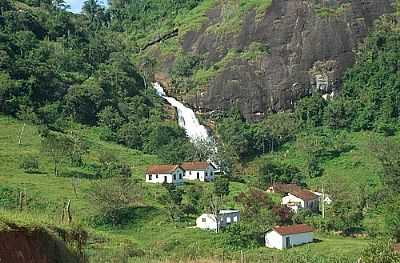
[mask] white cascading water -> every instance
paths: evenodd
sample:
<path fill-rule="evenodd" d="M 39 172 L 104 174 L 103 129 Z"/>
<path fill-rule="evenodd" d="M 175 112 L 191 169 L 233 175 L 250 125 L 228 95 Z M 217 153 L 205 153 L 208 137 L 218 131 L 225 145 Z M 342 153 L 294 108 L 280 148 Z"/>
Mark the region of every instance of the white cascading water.
<path fill-rule="evenodd" d="M 192 142 L 210 142 L 211 139 L 206 128 L 202 125 L 200 123 L 195 114 L 193 110 L 187 107 L 182 103 L 176 100 L 175 98 L 167 96 L 162 86 L 158 83 L 153 83 L 153 87 L 154 87 L 158 95 L 165 99 L 170 104 L 177 109 L 178 121 L 179 126 L 185 129 L 187 135 Z"/>

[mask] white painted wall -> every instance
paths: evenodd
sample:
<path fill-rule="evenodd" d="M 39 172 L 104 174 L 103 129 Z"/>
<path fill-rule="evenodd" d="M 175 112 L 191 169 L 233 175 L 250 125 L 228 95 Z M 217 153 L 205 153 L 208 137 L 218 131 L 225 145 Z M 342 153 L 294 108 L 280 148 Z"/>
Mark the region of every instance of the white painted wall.
<path fill-rule="evenodd" d="M 201 216 L 196 219 L 196 226 L 201 229 L 203 229 L 216 230 L 217 228 L 216 219 L 214 215 L 210 214 L 202 214 Z"/>
<path fill-rule="evenodd" d="M 185 172 L 184 179 L 189 180 L 211 181 L 213 181 L 215 177 L 215 170 L 213 166 L 209 164 L 206 170 L 186 170 Z"/>
<path fill-rule="evenodd" d="M 302 233 L 298 234 L 286 235 L 280 235 L 278 232 L 274 231 L 269 231 L 265 236 L 266 247 L 281 249 L 288 248 L 299 245 L 313 242 L 314 236 L 313 232 Z M 290 240 L 290 247 L 286 246 L 289 244 L 286 244 L 287 238 L 291 239 Z"/>
<path fill-rule="evenodd" d="M 282 198 L 282 204 L 284 205 L 288 205 L 290 203 L 294 203 L 299 204 L 300 209 L 301 208 L 304 208 L 305 205 L 304 200 L 301 199 L 289 193 L 288 195 Z"/>
<path fill-rule="evenodd" d="M 265 241 L 266 247 L 273 248 L 282 249 L 284 248 L 283 243 L 283 238 L 280 234 L 275 231 L 269 231 L 265 236 Z"/>
<path fill-rule="evenodd" d="M 296 213 L 298 210 L 299 209 L 307 209 L 318 210 L 319 208 L 319 202 L 318 198 L 314 200 L 308 201 L 307 202 L 289 193 L 288 195 L 282 198 L 282 202 L 281 203 L 282 205 L 286 205 L 290 208 L 294 210 Z M 294 203 L 298 204 L 297 206 L 293 205 L 290 205 Z"/>
<path fill-rule="evenodd" d="M 183 169 L 179 168 L 172 173 L 170 174 L 146 174 L 146 182 L 151 183 L 164 183 L 166 179 L 166 183 L 182 184 L 183 183 L 184 171 Z M 174 178 L 175 175 L 175 180 Z"/>
<path fill-rule="evenodd" d="M 201 216 L 196 219 L 196 226 L 201 229 L 217 230 L 217 221 L 214 215 L 212 214 L 202 214 Z M 230 212 L 228 213 L 220 213 L 219 218 L 220 221 L 219 226 L 220 229 L 225 227 L 229 225 L 240 221 L 240 213 L 238 212 Z"/>

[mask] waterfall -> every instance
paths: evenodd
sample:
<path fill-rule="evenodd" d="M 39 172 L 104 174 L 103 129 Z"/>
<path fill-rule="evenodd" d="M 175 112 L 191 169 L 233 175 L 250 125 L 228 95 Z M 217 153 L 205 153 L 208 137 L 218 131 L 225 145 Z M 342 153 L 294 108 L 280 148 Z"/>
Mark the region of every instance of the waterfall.
<path fill-rule="evenodd" d="M 166 100 L 170 104 L 177 109 L 178 121 L 179 126 L 185 129 L 187 135 L 192 142 L 210 142 L 211 138 L 206 128 L 202 125 L 200 123 L 195 114 L 193 110 L 187 107 L 182 103 L 176 100 L 175 98 L 167 96 L 162 86 L 158 83 L 153 83 L 153 87 L 154 87 L 158 95 Z"/>

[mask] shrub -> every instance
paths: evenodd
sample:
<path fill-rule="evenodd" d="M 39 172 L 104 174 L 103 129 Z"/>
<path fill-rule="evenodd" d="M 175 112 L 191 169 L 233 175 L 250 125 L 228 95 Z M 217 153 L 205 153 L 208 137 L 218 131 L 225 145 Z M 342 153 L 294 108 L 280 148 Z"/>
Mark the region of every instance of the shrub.
<path fill-rule="evenodd" d="M 37 173 L 39 169 L 39 162 L 37 158 L 33 156 L 28 156 L 24 157 L 20 165 L 20 168 L 24 170 L 24 172 L 29 173 Z"/>

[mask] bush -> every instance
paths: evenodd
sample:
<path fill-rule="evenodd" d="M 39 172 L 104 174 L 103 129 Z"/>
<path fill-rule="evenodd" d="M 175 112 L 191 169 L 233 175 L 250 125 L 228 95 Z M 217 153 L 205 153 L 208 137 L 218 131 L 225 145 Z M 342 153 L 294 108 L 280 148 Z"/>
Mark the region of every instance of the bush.
<path fill-rule="evenodd" d="M 24 172 L 29 173 L 37 173 L 39 170 L 39 162 L 37 158 L 33 156 L 28 156 L 24 157 L 20 165 L 20 168 L 24 170 Z"/>

